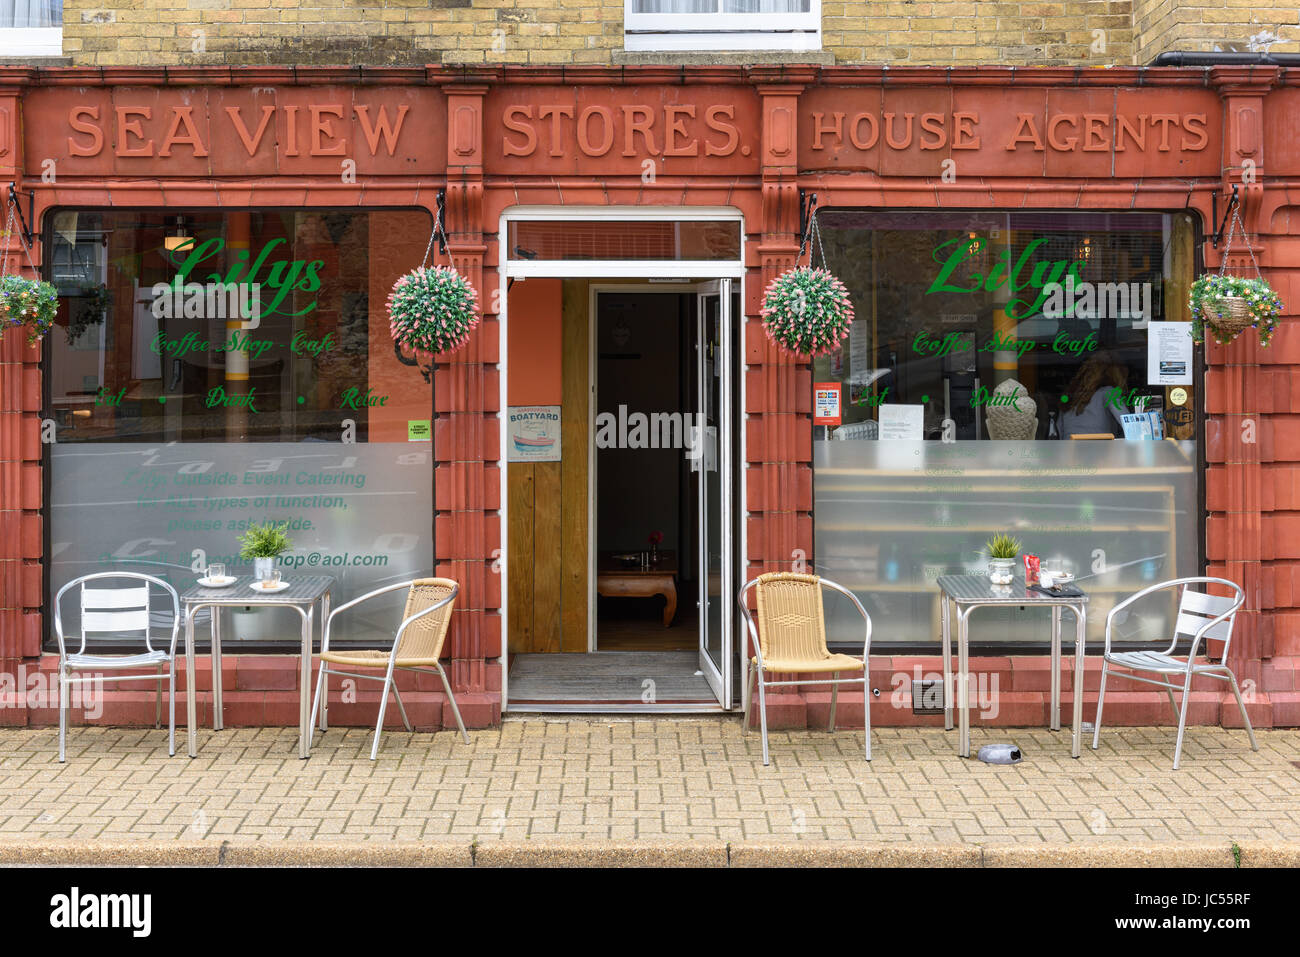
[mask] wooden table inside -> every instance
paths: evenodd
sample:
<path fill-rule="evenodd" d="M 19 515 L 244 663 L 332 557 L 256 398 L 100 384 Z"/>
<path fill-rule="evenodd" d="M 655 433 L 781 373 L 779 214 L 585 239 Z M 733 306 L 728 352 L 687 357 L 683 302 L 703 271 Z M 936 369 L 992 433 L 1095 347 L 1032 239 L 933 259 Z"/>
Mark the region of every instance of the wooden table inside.
<path fill-rule="evenodd" d="M 677 600 L 675 581 L 677 566 L 675 551 L 661 549 L 657 562 L 644 569 L 637 564 L 627 565 L 617 560 L 609 553 L 602 553 L 598 564 L 597 589 L 599 595 L 607 597 L 651 597 L 662 595 L 665 599 L 663 622 L 665 628 L 670 626 L 675 615 Z"/>

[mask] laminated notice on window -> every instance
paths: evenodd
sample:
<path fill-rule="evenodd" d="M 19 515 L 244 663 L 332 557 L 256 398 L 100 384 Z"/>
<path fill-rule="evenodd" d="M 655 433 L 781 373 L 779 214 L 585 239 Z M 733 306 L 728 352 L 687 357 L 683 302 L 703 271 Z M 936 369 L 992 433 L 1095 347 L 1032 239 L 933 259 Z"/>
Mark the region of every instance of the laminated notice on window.
<path fill-rule="evenodd" d="M 1190 322 L 1151 322 L 1148 328 L 1148 385 L 1186 385 L 1192 383 L 1193 347 Z"/>
<path fill-rule="evenodd" d="M 903 440 L 918 441 L 923 439 L 924 406 L 919 404 L 882 404 L 879 408 L 879 437 L 880 441 L 893 440 Z"/>

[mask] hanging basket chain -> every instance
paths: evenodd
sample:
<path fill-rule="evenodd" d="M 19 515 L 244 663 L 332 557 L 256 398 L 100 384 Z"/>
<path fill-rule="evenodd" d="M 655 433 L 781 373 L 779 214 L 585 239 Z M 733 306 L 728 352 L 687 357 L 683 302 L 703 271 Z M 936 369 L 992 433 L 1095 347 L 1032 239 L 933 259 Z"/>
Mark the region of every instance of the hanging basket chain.
<path fill-rule="evenodd" d="M 442 212 L 440 208 L 435 215 L 434 225 L 423 259 L 422 257 L 421 267 L 428 267 L 431 263 L 432 248 L 435 241 L 439 239 L 444 247 L 449 247 L 449 241 L 442 222 Z"/>
<path fill-rule="evenodd" d="M 1262 273 L 1253 253 L 1253 248 L 1240 217 L 1237 209 L 1234 205 L 1218 274 L 1221 278 L 1225 275 L 1235 233 L 1238 227 L 1241 227 L 1241 234 L 1257 278 L 1262 279 Z"/>
<path fill-rule="evenodd" d="M 14 225 L 16 205 L 16 201 L 11 194 L 7 207 L 7 216 L 5 228 L 5 244 L 3 257 L 0 261 L 0 275 L 7 274 L 11 239 L 14 234 Z M 29 266 L 35 275 L 39 276 L 39 272 L 34 262 L 31 248 L 27 243 L 25 237 L 19 232 L 18 236 L 19 244 L 26 254 Z"/>

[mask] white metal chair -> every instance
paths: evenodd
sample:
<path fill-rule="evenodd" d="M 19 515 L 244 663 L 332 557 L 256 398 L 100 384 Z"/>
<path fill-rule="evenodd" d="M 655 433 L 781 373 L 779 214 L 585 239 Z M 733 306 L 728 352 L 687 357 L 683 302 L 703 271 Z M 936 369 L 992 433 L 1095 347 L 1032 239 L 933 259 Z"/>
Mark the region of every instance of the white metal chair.
<path fill-rule="evenodd" d="M 328 675 L 333 674 L 384 682 L 370 760 L 376 760 L 390 691 L 396 699 L 403 723 L 408 732 L 413 731 L 394 681 L 394 670 L 399 669 L 436 673 L 440 677 L 462 736 L 469 741 L 449 680 L 439 660 L 459 588 L 454 580 L 439 578 L 425 578 L 382 587 L 331 610 L 323 629 L 319 672 L 308 735 L 308 749 L 312 743 L 318 710 L 322 734 L 328 727 Z M 373 598 L 399 589 L 409 589 L 405 610 L 390 651 L 361 650 L 329 651 L 332 622 L 339 614 Z M 384 676 L 339 670 L 330 664 L 384 670 Z"/>
<path fill-rule="evenodd" d="M 757 673 L 764 766 L 770 765 L 765 694 L 768 687 L 798 685 L 832 685 L 832 693 L 828 731 L 834 731 L 839 684 L 862 684 L 864 694 L 865 758 L 871 760 L 869 653 L 872 625 L 869 615 L 853 593 L 835 582 L 812 575 L 780 572 L 764 574 L 742 586 L 737 599 L 755 648 L 755 655 L 746 661 L 744 692 L 744 734 L 748 735 L 752 676 Z M 861 660 L 849 655 L 832 654 L 827 647 L 822 597 L 823 586 L 848 597 L 865 621 L 865 640 Z M 766 672 L 832 674 L 833 678 L 818 680 L 769 681 Z M 756 588 L 758 626 L 747 605 L 748 591 Z M 842 671 L 861 672 L 862 678 L 839 678 Z"/>
<path fill-rule="evenodd" d="M 161 687 L 165 680 L 169 686 L 169 756 L 175 756 L 175 690 L 176 648 L 180 622 L 179 600 L 176 590 L 161 578 L 132 572 L 105 572 L 82 576 L 64 585 L 56 595 L 54 623 L 59 650 L 59 762 L 66 761 L 67 716 L 70 685 L 112 681 L 146 680 L 157 682 L 155 726 L 161 725 Z M 150 634 L 150 585 L 156 585 L 169 595 L 172 603 L 171 634 L 166 651 L 154 648 Z M 87 636 L 92 633 L 114 639 L 126 639 L 129 632 L 140 632 L 146 650 L 135 654 L 95 654 L 86 652 Z M 72 588 L 80 588 L 80 645 L 75 653 L 68 653 L 62 619 L 63 596 Z M 100 672 L 142 669 L 157 669 L 156 673 L 106 676 Z M 126 587 L 99 587 L 115 580 L 137 583 Z M 76 672 L 96 672 L 92 677 L 72 677 Z"/>
<path fill-rule="evenodd" d="M 1236 614 L 1244 603 L 1244 592 L 1238 585 L 1226 579 L 1211 577 L 1188 577 L 1158 583 L 1140 591 L 1114 606 L 1107 616 L 1102 671 L 1092 749 L 1099 747 L 1105 693 L 1108 674 L 1115 666 L 1127 669 L 1115 675 L 1165 688 L 1170 704 L 1179 719 L 1173 769 L 1178 770 L 1193 677 L 1200 675 L 1228 682 L 1239 706 L 1252 749 L 1259 750 L 1235 676 L 1226 663 Z M 1138 600 L 1157 591 L 1182 586 L 1173 640 L 1165 651 L 1141 651 L 1119 652 L 1111 650 L 1112 624 L 1117 614 Z M 1221 641 L 1223 645 L 1219 663 L 1209 660 L 1207 649 L 1204 664 L 1196 662 L 1203 641 Z M 1234 597 L 1212 596 L 1188 586 L 1217 584 L 1233 590 Z M 1191 642 L 1186 661 L 1172 655 L 1180 637 L 1191 637 Z M 1182 676 L 1182 683 L 1136 676 L 1134 670 L 1170 677 Z M 1175 704 L 1173 691 L 1183 692 L 1181 709 Z"/>

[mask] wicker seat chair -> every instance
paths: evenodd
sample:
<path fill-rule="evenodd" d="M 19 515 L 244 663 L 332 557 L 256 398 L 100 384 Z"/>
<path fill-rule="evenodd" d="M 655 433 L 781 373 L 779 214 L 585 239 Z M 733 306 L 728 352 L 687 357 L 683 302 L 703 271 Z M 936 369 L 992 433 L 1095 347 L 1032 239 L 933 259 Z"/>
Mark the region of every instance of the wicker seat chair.
<path fill-rule="evenodd" d="M 308 736 L 308 746 L 310 750 L 319 709 L 321 733 L 328 729 L 328 675 L 332 674 L 384 682 L 370 760 L 376 760 L 390 691 L 396 699 L 403 723 L 408 732 L 413 731 L 394 681 L 394 672 L 398 669 L 435 673 L 440 677 L 460 732 L 468 744 L 469 739 L 447 676 L 439 660 L 448 631 L 459 586 L 454 580 L 441 578 L 424 578 L 380 588 L 338 607 L 330 613 L 323 630 L 320 658 L 321 662 Z M 331 625 L 339 614 L 378 596 L 401 589 L 409 589 L 406 605 L 391 650 L 356 650 L 330 651 Z M 333 665 L 383 670 L 383 675 L 341 670 Z"/>
<path fill-rule="evenodd" d="M 744 693 L 744 734 L 748 734 L 753 675 L 757 675 L 764 766 L 770 765 L 766 708 L 766 688 L 796 685 L 832 685 L 829 730 L 834 731 L 839 684 L 862 684 L 864 694 L 865 758 L 871 760 L 869 657 L 872 623 L 869 615 L 853 593 L 835 582 L 813 575 L 782 572 L 764 574 L 742 586 L 738 596 L 738 602 L 756 653 L 746 661 Z M 827 646 L 821 588 L 828 588 L 848 597 L 865 621 L 865 637 L 862 658 L 831 653 Z M 832 674 L 830 679 L 782 681 L 768 681 L 767 673 Z M 756 589 L 757 623 L 747 604 L 748 591 Z M 862 677 L 840 678 L 840 672 L 860 673 Z"/>

